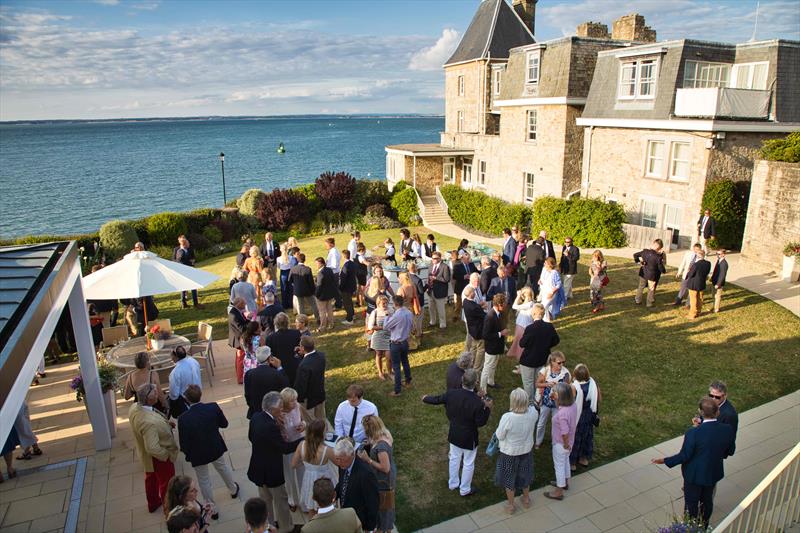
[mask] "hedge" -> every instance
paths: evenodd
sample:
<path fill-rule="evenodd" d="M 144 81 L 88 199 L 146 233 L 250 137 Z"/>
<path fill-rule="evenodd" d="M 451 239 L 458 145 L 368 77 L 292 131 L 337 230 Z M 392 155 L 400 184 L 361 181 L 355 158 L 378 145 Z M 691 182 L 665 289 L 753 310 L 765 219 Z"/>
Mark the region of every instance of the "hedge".
<path fill-rule="evenodd" d="M 451 219 L 459 224 L 472 229 L 491 234 L 501 234 L 504 228 L 516 225 L 526 226 L 530 220 L 531 216 L 530 208 L 522 204 L 513 204 L 477 191 L 465 190 L 455 185 L 444 185 L 439 189 L 448 206 L 448 213 Z"/>
<path fill-rule="evenodd" d="M 620 204 L 606 203 L 597 199 L 576 198 L 568 200 L 552 197 L 541 197 L 534 202 L 532 223 L 533 233 L 543 230 L 548 231 L 548 237 L 555 242 L 562 242 L 565 237 L 572 236 L 575 246 L 591 248 L 617 248 L 625 245 L 626 238 L 621 225 L 626 222 L 626 214 Z"/>
<path fill-rule="evenodd" d="M 761 154 L 766 159 L 772 161 L 786 162 L 795 163 L 800 162 L 800 130 L 789 134 L 785 139 L 779 139 L 765 140 L 762 144 Z"/>
<path fill-rule="evenodd" d="M 312 216 L 309 208 L 310 202 L 303 192 L 296 189 L 276 189 L 266 194 L 261 200 L 256 211 L 256 216 L 262 227 L 266 228 L 282 230 L 286 229 L 291 225 L 301 220 L 309 220 Z"/>
<path fill-rule="evenodd" d="M 184 213 L 164 212 L 147 217 L 147 227 L 150 243 L 153 245 L 173 245 L 179 235 L 184 235 L 189 233 L 189 227 Z"/>
<path fill-rule="evenodd" d="M 415 222 L 419 219 L 419 215 L 416 191 L 412 188 L 406 188 L 392 195 L 391 206 L 397 215 L 397 219 L 404 224 L 411 224 Z"/>
<path fill-rule="evenodd" d="M 108 257 L 114 259 L 120 258 L 131 251 L 138 239 L 137 233 L 130 222 L 122 220 L 113 220 L 106 223 L 100 228 L 99 233 L 100 242 Z"/>
<path fill-rule="evenodd" d="M 239 209 L 240 213 L 246 216 L 255 216 L 257 207 L 266 192 L 256 188 L 245 191 L 241 197 L 236 201 L 236 205 Z"/>
<path fill-rule="evenodd" d="M 740 249 L 746 220 L 747 204 L 747 198 L 749 183 L 736 183 L 731 180 L 723 180 L 707 184 L 702 201 L 702 210 L 709 209 L 715 221 L 716 236 L 715 247 L 733 249 Z"/>
<path fill-rule="evenodd" d="M 355 195 L 356 208 L 359 213 L 365 213 L 368 207 L 378 204 L 382 204 L 388 206 L 391 200 L 391 194 L 385 181 L 367 180 L 356 180 Z"/>

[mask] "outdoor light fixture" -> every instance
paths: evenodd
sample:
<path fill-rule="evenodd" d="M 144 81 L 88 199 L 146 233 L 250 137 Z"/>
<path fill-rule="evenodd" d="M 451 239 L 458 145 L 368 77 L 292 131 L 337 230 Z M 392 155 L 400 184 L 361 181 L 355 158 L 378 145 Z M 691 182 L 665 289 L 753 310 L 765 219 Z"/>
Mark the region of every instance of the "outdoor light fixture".
<path fill-rule="evenodd" d="M 221 165 L 222 184 L 223 190 L 223 209 L 227 205 L 226 192 L 225 182 L 224 165 L 224 153 L 220 152 L 219 158 Z"/>

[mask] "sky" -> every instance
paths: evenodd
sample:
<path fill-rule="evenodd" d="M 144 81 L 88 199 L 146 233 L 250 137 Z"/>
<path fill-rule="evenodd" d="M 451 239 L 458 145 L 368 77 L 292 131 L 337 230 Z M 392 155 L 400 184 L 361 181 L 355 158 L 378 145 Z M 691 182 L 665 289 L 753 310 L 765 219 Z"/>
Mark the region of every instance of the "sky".
<path fill-rule="evenodd" d="M 457 45 L 481 0 L 235 0 L 213 1 L 175 0 L 2 0 L 0 7 L 0 120 L 251 115 L 381 113 L 443 114 L 443 64 Z M 576 25 L 589 19 L 609 24 L 621 15 L 638 11 L 657 32 L 659 40 L 690 38 L 727 42 L 744 42 L 754 37 L 756 0 L 538 0 L 535 36 L 539 41 L 574 34 Z M 755 37 L 759 40 L 778 38 L 800 40 L 800 0 L 761 0 Z"/>

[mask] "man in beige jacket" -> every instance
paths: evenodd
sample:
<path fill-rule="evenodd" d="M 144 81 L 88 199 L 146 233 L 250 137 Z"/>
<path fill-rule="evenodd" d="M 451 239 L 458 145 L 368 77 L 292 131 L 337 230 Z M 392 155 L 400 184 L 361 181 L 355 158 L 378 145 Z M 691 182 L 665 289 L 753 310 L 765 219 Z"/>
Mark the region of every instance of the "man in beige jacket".
<path fill-rule="evenodd" d="M 314 481 L 312 496 L 319 507 L 318 511 L 311 520 L 302 527 L 302 533 L 329 533 L 333 532 L 346 533 L 362 533 L 361 522 L 353 508 L 335 508 L 336 491 L 331 479 L 324 477 Z"/>
<path fill-rule="evenodd" d="M 156 385 L 149 383 L 137 388 L 137 402 L 132 405 L 129 412 L 129 421 L 135 441 L 136 449 L 145 471 L 145 488 L 149 511 L 154 513 L 162 504 L 165 498 L 168 481 L 175 475 L 174 463 L 179 449 L 172 433 L 172 426 L 163 415 L 153 409 L 159 395 Z"/>

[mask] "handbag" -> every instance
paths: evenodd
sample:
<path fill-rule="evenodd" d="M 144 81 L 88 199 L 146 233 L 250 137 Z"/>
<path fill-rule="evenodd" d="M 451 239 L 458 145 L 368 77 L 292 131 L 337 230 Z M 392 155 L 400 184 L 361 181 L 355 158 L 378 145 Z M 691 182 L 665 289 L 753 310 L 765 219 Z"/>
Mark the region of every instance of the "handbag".
<path fill-rule="evenodd" d="M 601 419 L 598 413 L 594 413 L 593 420 L 592 418 L 592 423 L 594 427 L 599 427 L 601 422 Z"/>
<path fill-rule="evenodd" d="M 603 287 L 607 286 L 610 282 L 608 275 L 605 275 L 601 282 L 601 287 Z"/>
<path fill-rule="evenodd" d="M 486 453 L 488 456 L 492 456 L 496 454 L 499 449 L 499 441 L 495 432 L 490 440 L 488 444 L 486 449 Z"/>

